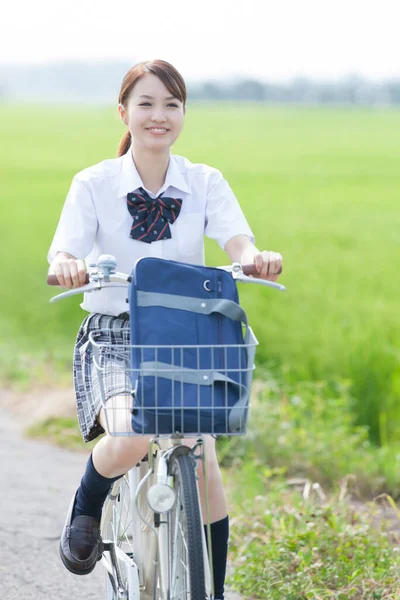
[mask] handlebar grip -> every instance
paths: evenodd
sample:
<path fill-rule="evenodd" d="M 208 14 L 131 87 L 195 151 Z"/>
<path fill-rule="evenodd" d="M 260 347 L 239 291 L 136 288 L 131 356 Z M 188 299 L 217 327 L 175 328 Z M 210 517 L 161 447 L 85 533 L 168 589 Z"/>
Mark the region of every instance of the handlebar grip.
<path fill-rule="evenodd" d="M 253 264 L 250 264 L 246 265 L 242 265 L 242 270 L 245 275 L 258 275 L 258 272 L 255 265 Z M 282 266 L 280 269 L 277 274 L 281 274 L 282 272 Z"/>
<path fill-rule="evenodd" d="M 53 274 L 49 274 L 47 278 L 47 284 L 51 286 L 58 286 L 61 284 L 59 284 L 57 276 Z M 85 284 L 89 283 L 89 275 L 90 274 L 86 273 Z"/>

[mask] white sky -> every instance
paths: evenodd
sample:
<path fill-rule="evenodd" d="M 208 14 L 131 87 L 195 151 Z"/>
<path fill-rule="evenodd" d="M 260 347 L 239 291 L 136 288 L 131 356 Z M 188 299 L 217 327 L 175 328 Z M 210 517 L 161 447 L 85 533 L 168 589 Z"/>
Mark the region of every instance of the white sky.
<path fill-rule="evenodd" d="M 400 0 L 117 0 L 15 0 L 3 4 L 0 23 L 0 63 L 25 63 L 52 62 L 64 59 L 122 59 L 133 64 L 141 60 L 160 58 L 171 62 L 186 79 L 203 78 L 217 78 L 245 74 L 263 79 L 280 80 L 302 75 L 317 78 L 336 78 L 353 72 L 375 79 L 400 76 Z"/>

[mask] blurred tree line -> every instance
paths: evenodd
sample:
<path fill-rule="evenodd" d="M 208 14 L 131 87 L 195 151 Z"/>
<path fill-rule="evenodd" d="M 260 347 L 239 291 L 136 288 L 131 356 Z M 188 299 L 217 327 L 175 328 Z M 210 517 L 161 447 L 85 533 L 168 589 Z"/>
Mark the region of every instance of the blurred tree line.
<path fill-rule="evenodd" d="M 239 77 L 228 79 L 221 73 L 220 80 L 198 81 L 187 80 L 188 96 L 191 101 L 248 101 L 281 104 L 333 104 L 376 105 L 387 106 L 400 104 L 400 76 L 391 80 L 373 81 L 355 74 L 346 76 L 336 80 L 314 80 L 304 77 L 298 77 L 286 82 L 269 82 L 254 78 Z M 121 61 L 79 62 L 75 61 L 41 65 L 0 65 L 0 100 L 4 102 L 20 101 L 78 103 L 115 103 L 123 76 L 133 64 Z"/>
<path fill-rule="evenodd" d="M 240 79 L 235 81 L 203 82 L 191 86 L 189 92 L 190 97 L 202 100 L 254 101 L 275 103 L 320 104 L 395 105 L 400 103 L 400 78 L 381 82 L 374 82 L 356 75 L 350 75 L 335 81 L 327 81 L 313 80 L 301 77 L 282 83 L 263 82 L 254 78 Z"/>

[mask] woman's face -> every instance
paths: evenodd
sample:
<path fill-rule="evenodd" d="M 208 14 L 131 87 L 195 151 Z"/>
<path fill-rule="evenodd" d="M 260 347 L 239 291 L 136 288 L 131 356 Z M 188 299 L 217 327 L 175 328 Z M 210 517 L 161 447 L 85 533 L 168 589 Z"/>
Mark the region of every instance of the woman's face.
<path fill-rule="evenodd" d="M 177 139 L 183 127 L 185 110 L 182 102 L 174 98 L 159 78 L 149 72 L 136 83 L 125 106 L 119 105 L 118 108 L 122 121 L 129 127 L 134 145 L 150 151 L 160 151 L 169 149 Z"/>

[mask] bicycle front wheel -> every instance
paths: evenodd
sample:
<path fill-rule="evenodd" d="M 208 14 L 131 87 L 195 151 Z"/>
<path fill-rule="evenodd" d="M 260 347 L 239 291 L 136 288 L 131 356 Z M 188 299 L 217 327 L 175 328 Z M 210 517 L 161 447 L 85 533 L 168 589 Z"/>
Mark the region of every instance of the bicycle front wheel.
<path fill-rule="evenodd" d="M 206 590 L 202 534 L 202 523 L 193 458 L 188 454 L 189 450 L 186 446 L 180 446 L 172 454 L 169 460 L 169 473 L 174 479 L 174 488 L 177 496 L 175 505 L 168 515 L 169 527 L 168 546 L 170 561 L 170 600 L 203 600 L 207 599 Z"/>

